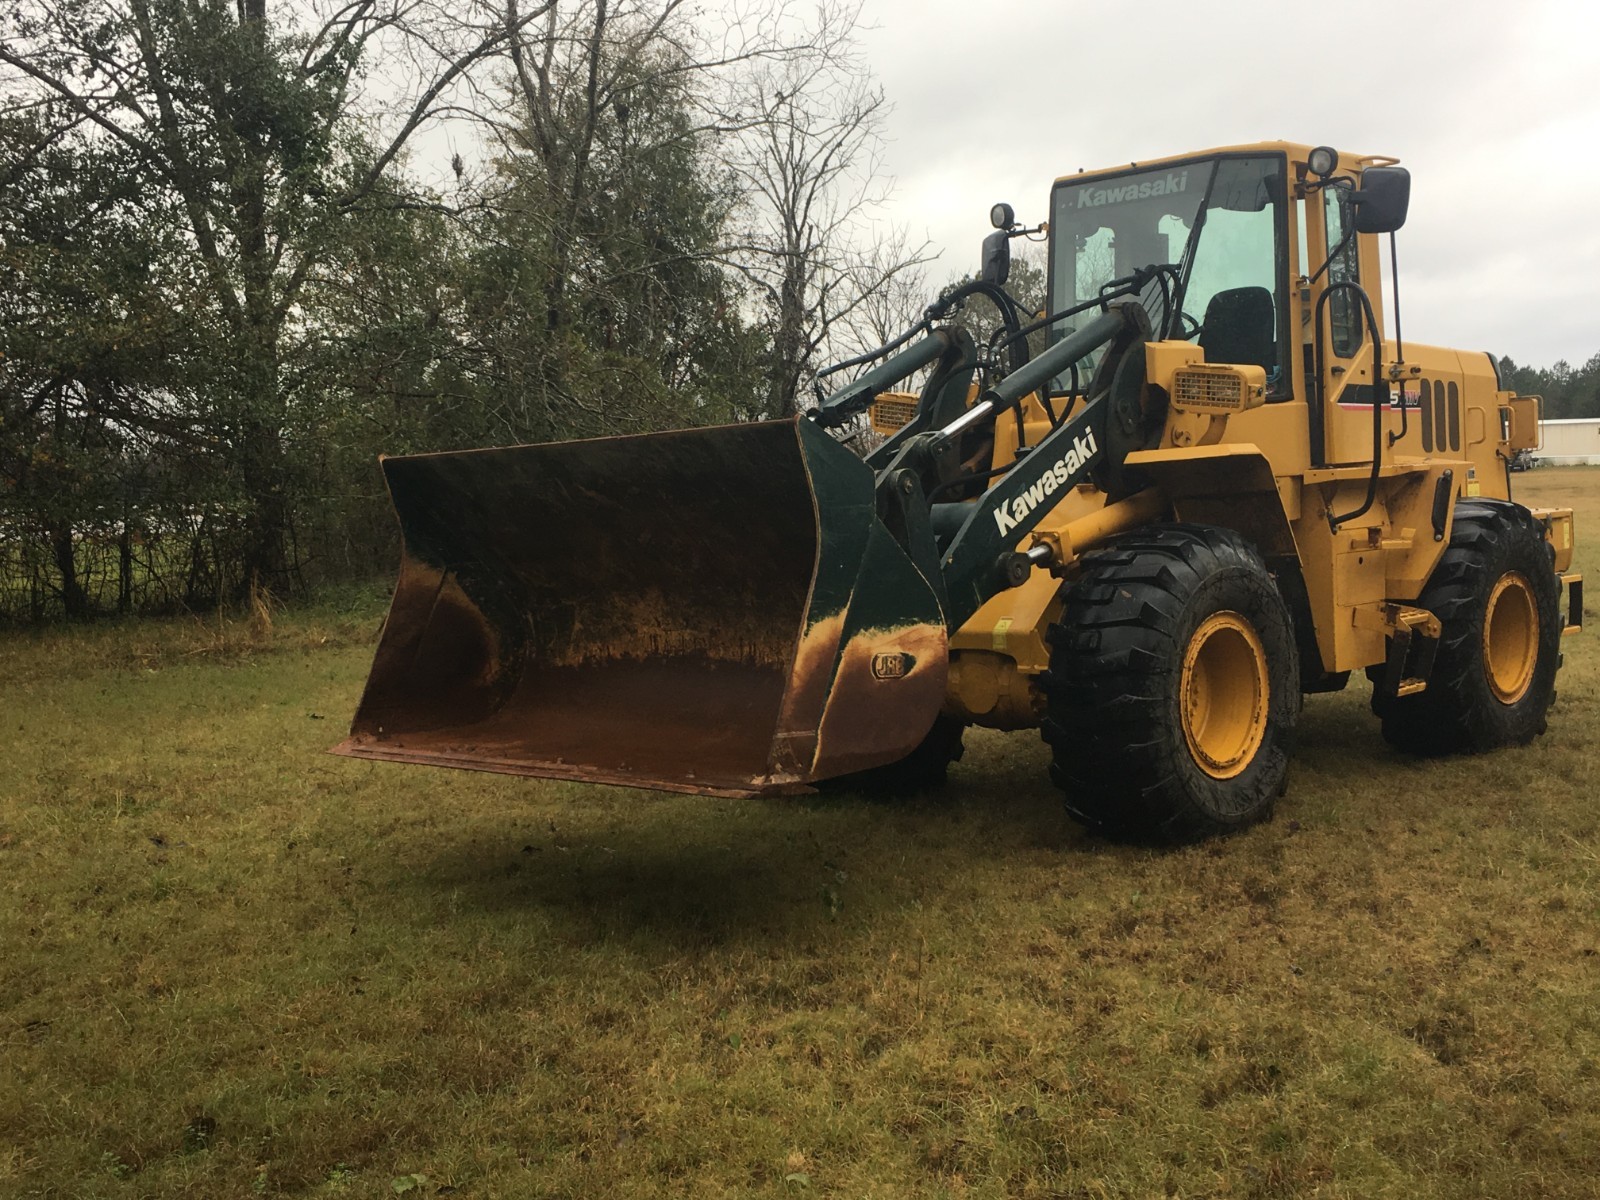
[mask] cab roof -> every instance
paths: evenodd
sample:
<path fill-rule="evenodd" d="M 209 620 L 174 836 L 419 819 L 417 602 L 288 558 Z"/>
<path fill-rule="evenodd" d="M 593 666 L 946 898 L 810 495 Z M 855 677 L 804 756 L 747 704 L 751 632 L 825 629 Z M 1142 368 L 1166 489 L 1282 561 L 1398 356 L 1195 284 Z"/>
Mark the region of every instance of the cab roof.
<path fill-rule="evenodd" d="M 1193 151 L 1090 170 L 1083 170 L 1058 177 L 1056 185 L 1123 174 L 1134 170 L 1154 169 L 1229 154 L 1285 154 L 1291 163 L 1304 163 L 1315 145 L 1280 140 L 1226 146 Z M 1399 159 L 1382 155 L 1363 155 L 1339 151 L 1337 172 L 1357 172 L 1369 166 L 1397 164 Z"/>

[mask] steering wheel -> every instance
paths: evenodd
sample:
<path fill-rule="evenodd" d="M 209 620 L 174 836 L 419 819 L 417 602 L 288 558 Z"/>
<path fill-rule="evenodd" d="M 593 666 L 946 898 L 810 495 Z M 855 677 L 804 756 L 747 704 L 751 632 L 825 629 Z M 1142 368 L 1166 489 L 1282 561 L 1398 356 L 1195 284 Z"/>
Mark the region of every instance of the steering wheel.
<path fill-rule="evenodd" d="M 1201 331 L 1202 323 L 1186 311 L 1180 310 L 1176 313 L 1177 323 L 1176 337 L 1184 341 L 1193 340 Z"/>

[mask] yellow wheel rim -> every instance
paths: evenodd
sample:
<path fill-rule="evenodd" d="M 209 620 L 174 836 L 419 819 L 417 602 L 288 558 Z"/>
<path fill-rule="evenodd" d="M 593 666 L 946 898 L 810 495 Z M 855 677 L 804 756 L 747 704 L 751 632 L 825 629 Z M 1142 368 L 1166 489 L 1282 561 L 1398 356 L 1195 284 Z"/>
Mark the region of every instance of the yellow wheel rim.
<path fill-rule="evenodd" d="M 1220 611 L 1205 619 L 1190 640 L 1184 656 L 1180 685 L 1183 732 L 1194 760 L 1211 777 L 1222 780 L 1237 776 L 1249 766 L 1265 735 L 1270 696 L 1266 656 L 1259 637 L 1250 622 L 1234 611 Z"/>
<path fill-rule="evenodd" d="M 1536 601 L 1527 579 L 1518 572 L 1508 572 L 1500 577 L 1489 595 L 1483 625 L 1483 657 L 1486 675 L 1493 694 L 1504 704 L 1514 704 L 1526 694 L 1532 682 L 1537 657 L 1540 629 Z"/>

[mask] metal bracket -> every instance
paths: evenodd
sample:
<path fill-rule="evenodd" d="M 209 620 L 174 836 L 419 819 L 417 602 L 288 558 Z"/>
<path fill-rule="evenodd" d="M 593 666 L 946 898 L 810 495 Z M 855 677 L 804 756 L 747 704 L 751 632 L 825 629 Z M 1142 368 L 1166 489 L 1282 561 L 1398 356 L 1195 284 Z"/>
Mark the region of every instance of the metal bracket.
<path fill-rule="evenodd" d="M 1384 602 L 1374 605 L 1363 605 L 1352 610 L 1352 622 L 1358 627 L 1384 633 L 1388 640 L 1381 694 L 1392 697 L 1416 694 L 1425 691 L 1437 650 L 1442 627 L 1438 617 L 1424 609 L 1392 602 Z"/>
<path fill-rule="evenodd" d="M 1569 635 L 1581 632 L 1583 625 L 1583 582 L 1582 575 L 1577 573 L 1568 573 L 1560 576 L 1560 581 L 1567 594 L 1567 607 L 1563 635 Z"/>

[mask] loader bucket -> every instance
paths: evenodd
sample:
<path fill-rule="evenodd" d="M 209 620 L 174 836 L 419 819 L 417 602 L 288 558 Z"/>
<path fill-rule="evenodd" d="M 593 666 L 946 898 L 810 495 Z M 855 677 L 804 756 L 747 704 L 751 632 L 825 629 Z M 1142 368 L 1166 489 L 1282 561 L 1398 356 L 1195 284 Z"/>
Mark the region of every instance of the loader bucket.
<path fill-rule="evenodd" d="M 336 754 L 710 794 L 742 795 L 804 791 L 812 781 L 895 761 L 911 751 L 931 727 L 944 699 L 947 668 L 947 633 L 936 593 L 876 515 L 872 470 L 807 420 L 792 420 L 649 435 L 390 458 L 382 463 L 405 543 L 398 584 L 350 736 Z"/>

